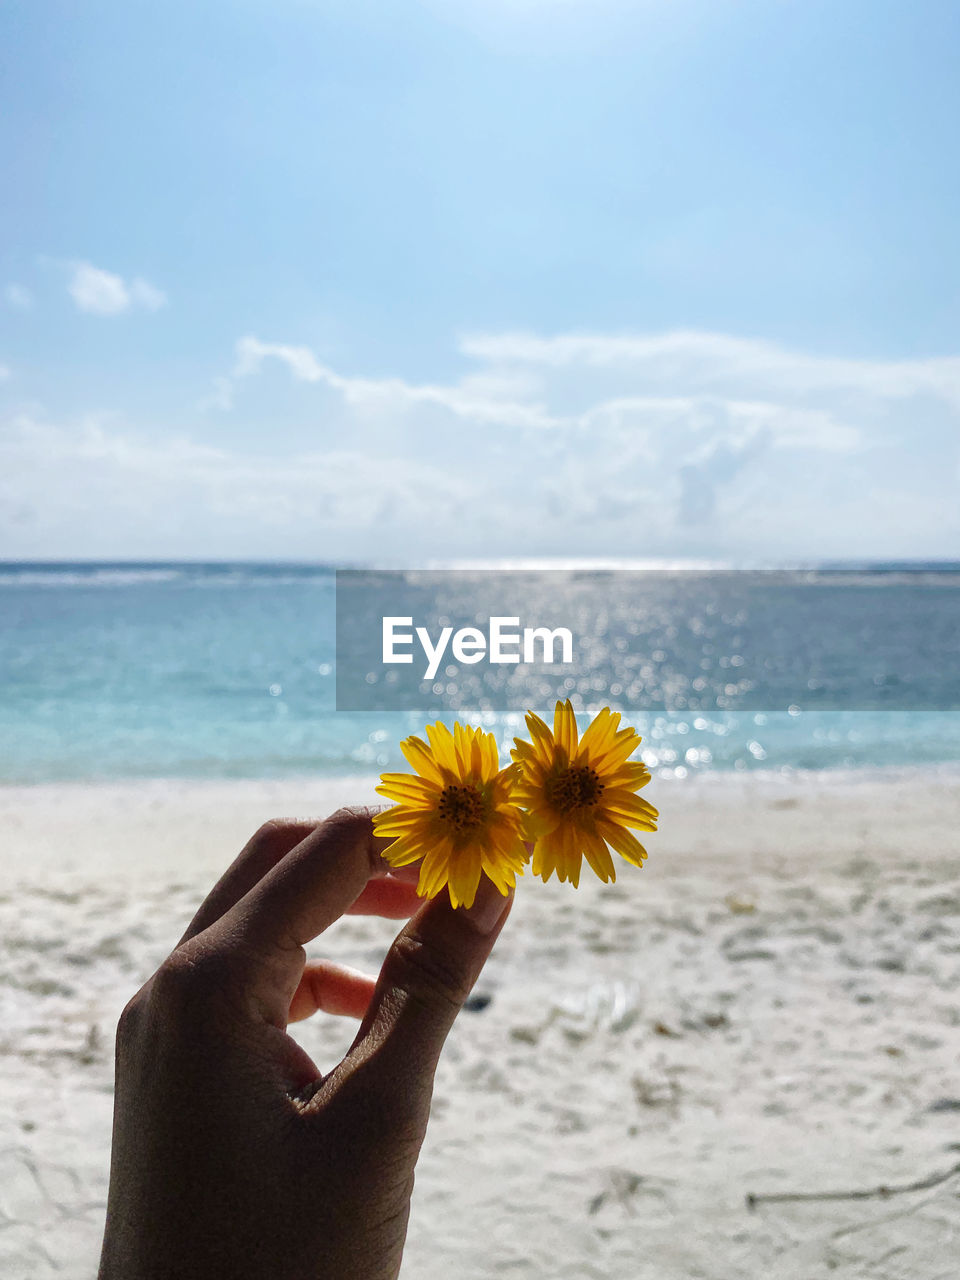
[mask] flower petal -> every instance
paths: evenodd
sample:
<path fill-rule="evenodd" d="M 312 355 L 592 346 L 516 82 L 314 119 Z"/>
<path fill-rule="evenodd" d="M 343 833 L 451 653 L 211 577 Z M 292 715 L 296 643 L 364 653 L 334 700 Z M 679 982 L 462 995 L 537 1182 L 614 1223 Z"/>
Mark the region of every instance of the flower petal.
<path fill-rule="evenodd" d="M 440 768 L 448 770 L 457 777 L 463 777 L 463 771 L 458 768 L 457 757 L 454 744 L 454 737 L 446 725 L 439 721 L 434 724 L 426 726 L 426 731 L 431 750 L 436 761 Z"/>
<path fill-rule="evenodd" d="M 454 908 L 461 905 L 468 907 L 474 903 L 482 869 L 480 850 L 475 846 L 470 846 L 456 854 L 453 860 L 448 881 L 448 889 L 451 902 Z"/>
<path fill-rule="evenodd" d="M 441 780 L 441 775 L 430 749 L 426 743 L 416 736 L 411 736 L 401 742 L 400 749 L 407 760 L 416 772 L 429 780 L 439 784 Z"/>
<path fill-rule="evenodd" d="M 601 808 L 604 813 L 625 822 L 629 826 L 640 827 L 649 830 L 656 830 L 656 822 L 659 813 L 648 801 L 625 790 L 613 788 L 604 791 L 601 801 Z"/>
<path fill-rule="evenodd" d="M 608 708 L 603 708 L 591 722 L 581 738 L 577 757 L 578 763 L 585 763 L 588 758 L 600 754 L 612 743 L 620 718 L 620 713 L 614 713 Z"/>
<path fill-rule="evenodd" d="M 562 703 L 558 701 L 555 708 L 554 723 L 554 736 L 557 746 L 565 753 L 567 761 L 572 761 L 576 753 L 578 741 L 576 719 L 569 699 Z"/>
<path fill-rule="evenodd" d="M 431 898 L 437 895 L 446 883 L 448 864 L 451 850 L 448 842 L 442 842 L 437 845 L 423 858 L 417 890 L 419 896 Z"/>
<path fill-rule="evenodd" d="M 633 834 L 625 828 L 611 821 L 600 820 L 597 824 L 598 831 L 602 838 L 623 857 L 634 865 L 641 866 L 643 861 L 647 856 L 646 851 Z"/>
<path fill-rule="evenodd" d="M 583 847 L 584 853 L 591 867 L 597 876 L 605 883 L 615 881 L 616 875 L 614 864 L 606 845 L 600 837 L 594 834 L 584 833 L 583 838 Z"/>
<path fill-rule="evenodd" d="M 492 733 L 486 733 L 482 735 L 483 741 L 483 759 L 482 778 L 487 779 L 497 776 L 499 769 L 499 755 L 496 738 Z"/>
<path fill-rule="evenodd" d="M 376 836 L 398 836 L 407 835 L 417 831 L 428 833 L 432 815 L 422 810 L 409 809 L 402 806 L 395 807 L 374 815 L 373 823 Z"/>
<path fill-rule="evenodd" d="M 435 784 L 415 774 L 386 773 L 381 776 L 381 783 L 375 789 L 380 795 L 419 807 L 434 806 L 439 798 L 440 788 Z"/>
<path fill-rule="evenodd" d="M 621 765 L 613 771 L 604 773 L 604 782 L 607 787 L 623 787 L 629 790 L 634 791 L 646 785 L 651 780 L 651 775 L 647 766 L 640 762 L 628 762 Z"/>
<path fill-rule="evenodd" d="M 382 856 L 391 867 L 398 867 L 412 864 L 432 852 L 433 844 L 418 837 L 400 837 L 384 850 Z"/>
<path fill-rule="evenodd" d="M 640 736 L 632 729 L 619 730 L 611 745 L 604 750 L 593 762 L 593 766 L 602 776 L 620 767 L 637 748 L 641 741 Z"/>

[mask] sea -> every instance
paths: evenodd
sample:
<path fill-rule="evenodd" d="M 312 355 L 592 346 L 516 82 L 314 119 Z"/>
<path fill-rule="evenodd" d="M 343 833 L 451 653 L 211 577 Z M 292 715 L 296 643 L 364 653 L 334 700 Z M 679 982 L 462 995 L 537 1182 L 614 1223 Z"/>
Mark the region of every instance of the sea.
<path fill-rule="evenodd" d="M 331 776 L 405 768 L 399 742 L 434 718 L 483 723 L 508 751 L 528 707 L 548 715 L 543 680 L 524 686 L 522 670 L 499 701 L 463 692 L 451 700 L 452 681 L 436 686 L 437 707 L 337 710 L 337 575 L 335 566 L 221 563 L 0 563 L 0 784 L 180 777 L 205 779 Z M 643 735 L 642 755 L 654 773 L 677 777 L 710 772 L 840 770 L 942 765 L 960 761 L 960 564 L 807 565 L 754 580 L 724 567 L 537 568 L 536 585 L 562 614 L 564 600 L 583 605 L 585 590 L 617 602 L 594 641 L 589 678 L 558 686 L 575 701 L 583 727 L 599 705 L 616 705 Z M 515 569 L 486 566 L 486 584 Z M 758 590 L 767 606 L 753 611 Z"/>

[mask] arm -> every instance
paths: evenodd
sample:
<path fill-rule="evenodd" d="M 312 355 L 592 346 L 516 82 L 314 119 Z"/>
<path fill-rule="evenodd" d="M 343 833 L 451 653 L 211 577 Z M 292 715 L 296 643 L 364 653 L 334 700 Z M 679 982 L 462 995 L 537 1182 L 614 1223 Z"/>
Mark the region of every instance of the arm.
<path fill-rule="evenodd" d="M 427 1123 L 434 1073 L 443 1043 L 505 920 L 510 902 L 485 882 L 472 909 L 454 911 L 444 895 L 421 906 L 411 883 L 388 872 L 367 811 L 342 810 L 320 825 L 270 822 L 253 838 L 202 906 L 180 944 L 125 1009 L 119 1025 L 111 1180 L 100 1280 L 334 1280 L 386 1280 L 399 1272 L 416 1162 Z M 402 917 L 419 908 L 391 946 L 377 982 L 328 963 L 306 965 L 303 947 L 348 910 Z M 343 1060 L 325 1077 L 286 1031 L 287 1023 L 320 1009 L 363 1016 L 358 1034 Z"/>

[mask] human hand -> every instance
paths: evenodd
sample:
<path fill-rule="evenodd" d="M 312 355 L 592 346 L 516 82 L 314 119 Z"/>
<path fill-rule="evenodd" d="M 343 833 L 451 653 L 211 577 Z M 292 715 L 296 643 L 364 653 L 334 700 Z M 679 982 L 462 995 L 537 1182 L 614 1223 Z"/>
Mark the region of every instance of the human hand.
<path fill-rule="evenodd" d="M 511 902 L 484 880 L 471 910 L 453 910 L 445 894 L 423 905 L 410 882 L 389 872 L 367 811 L 341 810 L 321 824 L 276 821 L 261 828 L 208 896 L 178 946 L 124 1010 L 118 1031 L 112 1167 L 100 1280 L 386 1280 L 399 1272 L 415 1166 L 428 1119 L 434 1072 L 444 1040 L 502 928 Z M 307 964 L 303 947 L 348 910 L 402 918 L 419 908 L 389 949 L 377 982 L 330 963 Z M 359 1032 L 343 1061 L 325 1077 L 286 1031 L 287 1024 L 319 1010 L 363 1016 Z"/>

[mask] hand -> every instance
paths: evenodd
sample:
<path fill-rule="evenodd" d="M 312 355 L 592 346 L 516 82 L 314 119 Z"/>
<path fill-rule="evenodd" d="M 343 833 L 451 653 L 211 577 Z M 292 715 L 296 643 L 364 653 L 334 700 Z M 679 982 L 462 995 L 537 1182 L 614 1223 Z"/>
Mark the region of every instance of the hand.
<path fill-rule="evenodd" d="M 453 911 L 445 894 L 421 906 L 412 883 L 388 872 L 367 811 L 342 810 L 320 825 L 279 821 L 264 825 L 212 891 L 174 951 L 125 1009 L 119 1024 L 111 1181 L 100 1278 L 106 1280 L 383 1280 L 399 1272 L 416 1161 L 426 1128 L 435 1067 L 447 1034 L 503 926 L 511 902 L 484 880 L 472 909 Z M 330 963 L 306 964 L 304 946 L 348 910 L 403 918 L 420 908 L 394 941 L 376 982 Z M 318 1010 L 363 1016 L 359 1032 L 343 1061 L 325 1078 L 286 1031 L 287 1023 Z"/>

